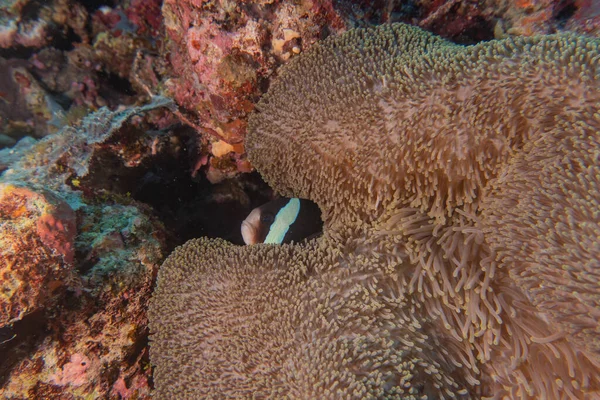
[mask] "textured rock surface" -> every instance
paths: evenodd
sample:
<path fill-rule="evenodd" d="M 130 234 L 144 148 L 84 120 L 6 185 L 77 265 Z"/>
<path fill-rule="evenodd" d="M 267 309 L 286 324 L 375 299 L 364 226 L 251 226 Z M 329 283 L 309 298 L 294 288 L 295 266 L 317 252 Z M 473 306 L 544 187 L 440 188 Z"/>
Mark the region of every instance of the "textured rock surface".
<path fill-rule="evenodd" d="M 44 307 L 58 289 L 63 288 L 72 274 L 74 254 L 74 239 L 76 232 L 75 214 L 68 204 L 48 191 L 36 191 L 24 186 L 18 186 L 0 183 L 0 328 L 21 319 L 26 315 Z"/>
<path fill-rule="evenodd" d="M 153 280 L 166 248 L 163 225 L 153 218 L 148 208 L 124 195 L 109 192 L 98 186 L 97 170 L 106 169 L 98 154 L 119 154 L 127 168 L 135 166 L 140 154 L 135 155 L 136 141 L 127 138 L 140 133 L 136 126 L 148 124 L 173 105 L 169 100 L 158 98 L 149 105 L 115 112 L 103 109 L 85 118 L 80 126 L 66 128 L 54 135 L 15 149 L 15 155 L 5 148 L 0 155 L 0 162 L 6 170 L 0 179 L 0 247 L 0 353 L 0 397 L 15 399 L 149 398 L 151 370 L 148 366 L 146 345 L 147 331 L 146 305 L 151 292 Z M 108 144 L 116 134 L 123 142 L 113 148 Z M 90 174 L 96 174 L 94 179 L 85 178 Z"/>
<path fill-rule="evenodd" d="M 149 399 L 151 372 L 147 359 L 146 339 L 147 331 L 146 305 L 152 289 L 153 277 L 163 256 L 164 244 L 160 234 L 162 228 L 133 206 L 84 206 L 76 248 L 79 254 L 78 275 L 68 281 L 68 293 L 44 315 L 36 315 L 33 320 L 25 321 L 30 327 L 15 324 L 13 331 L 16 336 L 0 347 L 4 357 L 0 366 L 1 381 L 0 396 L 4 398 L 25 399 L 43 399 L 120 398 Z"/>
<path fill-rule="evenodd" d="M 246 116 L 253 108 L 253 103 L 261 93 L 260 84 L 273 72 L 274 68 L 295 54 L 310 46 L 319 39 L 324 30 L 334 33 L 344 30 L 345 24 L 336 14 L 330 1 L 282 2 L 255 2 L 251 3 L 221 2 L 220 7 L 214 7 L 210 4 L 191 1 L 176 1 L 166 0 L 163 7 L 166 32 L 170 40 L 166 49 L 174 68 L 180 74 L 171 78 L 166 84 L 173 96 L 179 104 L 198 115 L 200 123 L 231 143 L 240 142 L 245 134 Z"/>

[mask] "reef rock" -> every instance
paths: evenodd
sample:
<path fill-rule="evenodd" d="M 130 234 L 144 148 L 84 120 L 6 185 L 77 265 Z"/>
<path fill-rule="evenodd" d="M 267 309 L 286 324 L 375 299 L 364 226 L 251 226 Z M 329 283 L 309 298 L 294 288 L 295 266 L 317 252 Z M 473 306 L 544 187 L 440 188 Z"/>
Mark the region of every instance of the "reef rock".
<path fill-rule="evenodd" d="M 149 398 L 151 383 L 147 357 L 147 305 L 156 271 L 165 251 L 164 227 L 154 219 L 146 207 L 125 195 L 109 192 L 97 183 L 101 176 L 108 181 L 113 170 L 106 169 L 102 155 L 117 153 L 123 159 L 122 169 L 129 169 L 142 156 L 136 140 L 129 138 L 140 133 L 141 129 L 135 129 L 136 124 L 142 124 L 149 112 L 158 111 L 153 117 L 163 123 L 164 110 L 173 110 L 173 102 L 157 96 L 150 104 L 113 111 L 104 108 L 83 119 L 80 125 L 66 128 L 39 141 L 22 140 L 15 148 L 0 151 L 0 169 L 4 171 L 0 179 L 0 278 L 0 397 L 14 399 Z M 113 139 L 113 135 L 121 135 L 122 142 Z M 149 155 L 148 146 L 140 146 Z"/>
<path fill-rule="evenodd" d="M 75 214 L 69 205 L 50 192 L 8 184 L 0 184 L 0 327 L 19 320 L 25 315 L 42 308 L 58 289 L 65 286 L 65 282 L 72 273 L 74 253 L 74 239 L 76 232 Z"/>

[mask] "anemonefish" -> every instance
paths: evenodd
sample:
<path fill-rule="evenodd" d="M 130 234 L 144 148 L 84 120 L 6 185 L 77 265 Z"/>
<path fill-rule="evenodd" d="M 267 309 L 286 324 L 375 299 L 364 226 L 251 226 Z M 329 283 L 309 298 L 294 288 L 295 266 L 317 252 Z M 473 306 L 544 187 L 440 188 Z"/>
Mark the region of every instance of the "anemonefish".
<path fill-rule="evenodd" d="M 321 211 L 316 204 L 310 201 L 296 198 L 279 198 L 254 209 L 242 223 L 241 228 L 242 237 L 246 244 L 266 243 L 275 244 L 288 243 L 292 241 L 297 242 L 314 237 L 322 231 Z"/>

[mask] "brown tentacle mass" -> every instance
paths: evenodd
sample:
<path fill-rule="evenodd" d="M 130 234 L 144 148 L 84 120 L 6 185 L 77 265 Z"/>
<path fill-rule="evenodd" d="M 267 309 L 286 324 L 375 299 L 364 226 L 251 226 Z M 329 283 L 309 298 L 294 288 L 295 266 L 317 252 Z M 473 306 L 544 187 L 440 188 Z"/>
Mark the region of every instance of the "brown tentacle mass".
<path fill-rule="evenodd" d="M 176 250 L 163 265 L 150 309 L 151 349 L 158 398 L 248 397 L 265 398 L 496 398 L 575 399 L 600 397 L 600 132 L 599 40 L 567 35 L 507 39 L 466 47 L 454 45 L 411 26 L 395 24 L 349 32 L 329 39 L 288 63 L 250 118 L 246 147 L 254 165 L 281 195 L 309 198 L 321 206 L 325 223 L 324 236 L 304 244 L 235 246 L 219 240 L 198 239 Z"/>

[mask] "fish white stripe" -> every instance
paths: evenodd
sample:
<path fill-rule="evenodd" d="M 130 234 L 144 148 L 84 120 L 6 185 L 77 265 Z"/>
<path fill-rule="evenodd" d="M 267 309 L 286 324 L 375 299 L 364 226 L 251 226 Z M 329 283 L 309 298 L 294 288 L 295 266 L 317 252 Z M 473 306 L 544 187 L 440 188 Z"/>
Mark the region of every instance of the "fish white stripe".
<path fill-rule="evenodd" d="M 277 214 L 274 221 L 271 226 L 268 234 L 264 242 L 264 243 L 277 244 L 281 244 L 287 232 L 298 216 L 300 209 L 300 202 L 298 198 L 292 198 Z"/>

